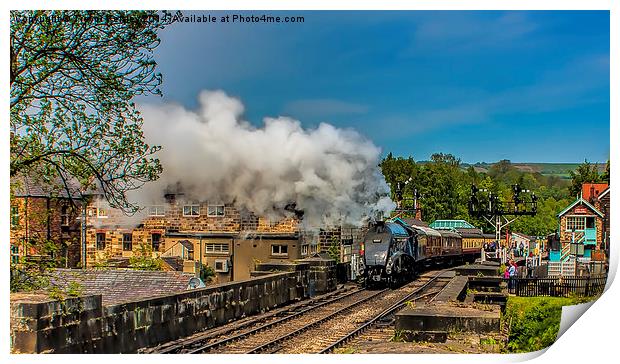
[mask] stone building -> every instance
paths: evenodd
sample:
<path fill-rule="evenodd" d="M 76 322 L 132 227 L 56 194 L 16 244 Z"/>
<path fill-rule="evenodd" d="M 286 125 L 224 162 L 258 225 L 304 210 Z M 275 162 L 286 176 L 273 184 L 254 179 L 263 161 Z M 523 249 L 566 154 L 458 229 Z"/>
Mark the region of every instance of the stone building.
<path fill-rule="evenodd" d="M 604 260 L 603 250 L 605 233 L 604 226 L 605 215 L 589 201 L 593 201 L 601 194 L 596 192 L 598 190 L 602 192 L 608 186 L 592 186 L 592 184 L 584 184 L 580 197 L 558 214 L 559 222 L 559 232 L 558 230 L 560 245 L 555 249 L 550 249 L 549 258 L 552 262 L 566 261 L 576 258 L 580 261 Z"/>
<path fill-rule="evenodd" d="M 53 188 L 25 177 L 11 179 L 10 214 L 10 242 L 11 262 L 17 264 L 23 259 L 34 260 L 54 260 L 56 266 L 67 267 L 77 267 L 80 261 L 80 223 L 78 219 L 80 212 L 81 202 L 79 193 L 57 188 Z"/>
<path fill-rule="evenodd" d="M 593 197 L 591 202 L 603 215 L 603 236 L 602 241 L 601 248 L 606 254 L 609 258 L 610 240 L 610 224 L 611 220 L 610 213 L 610 186 L 607 186 L 606 188 L 594 197 Z"/>
<path fill-rule="evenodd" d="M 91 266 L 118 259 L 128 259 L 133 256 L 144 254 L 166 258 L 177 258 L 181 263 L 179 268 L 187 272 L 199 272 L 201 265 L 212 267 L 216 273 L 215 282 L 235 281 L 249 278 L 257 263 L 276 262 L 290 262 L 327 251 L 332 244 L 343 246 L 341 261 L 347 261 L 346 256 L 351 253 L 355 229 L 320 229 L 315 233 L 303 230 L 298 219 L 294 217 L 277 220 L 257 216 L 250 212 L 242 211 L 231 204 L 189 201 L 180 196 L 167 195 L 166 204 L 146 206 L 141 217 L 127 217 L 120 211 L 108 208 L 106 203 L 96 198 L 86 208 L 86 265 Z"/>

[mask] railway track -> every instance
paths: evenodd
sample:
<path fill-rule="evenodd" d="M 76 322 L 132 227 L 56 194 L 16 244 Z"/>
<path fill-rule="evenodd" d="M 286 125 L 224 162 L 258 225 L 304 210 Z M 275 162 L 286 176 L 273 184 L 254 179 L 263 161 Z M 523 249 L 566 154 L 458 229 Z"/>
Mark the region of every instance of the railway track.
<path fill-rule="evenodd" d="M 309 353 L 330 352 L 371 328 L 385 326 L 395 312 L 409 301 L 436 294 L 441 286 L 448 282 L 440 277 L 442 272 L 427 272 L 417 280 L 395 290 L 388 289 L 373 291 L 349 287 L 326 295 L 275 310 L 270 313 L 244 319 L 227 325 L 143 351 L 147 353 Z"/>
<path fill-rule="evenodd" d="M 210 343 L 215 342 L 228 337 L 236 337 L 240 335 L 248 334 L 253 331 L 258 332 L 263 328 L 285 321 L 303 313 L 347 297 L 363 290 L 354 286 L 346 286 L 333 292 L 302 301 L 269 311 L 269 312 L 244 318 L 225 325 L 203 331 L 194 335 L 162 344 L 155 347 L 144 349 L 140 353 L 157 353 L 161 354 L 170 353 L 189 353 Z"/>
<path fill-rule="evenodd" d="M 391 327 L 396 312 L 405 306 L 408 302 L 420 299 L 434 297 L 446 285 L 449 280 L 441 279 L 442 271 L 432 276 L 428 276 L 391 292 L 383 297 L 378 301 L 373 302 L 371 307 L 359 307 L 356 311 L 338 318 L 338 319 L 309 331 L 303 335 L 298 335 L 285 342 L 265 345 L 261 348 L 256 348 L 252 353 L 266 352 L 275 353 L 329 353 L 376 326 Z"/>

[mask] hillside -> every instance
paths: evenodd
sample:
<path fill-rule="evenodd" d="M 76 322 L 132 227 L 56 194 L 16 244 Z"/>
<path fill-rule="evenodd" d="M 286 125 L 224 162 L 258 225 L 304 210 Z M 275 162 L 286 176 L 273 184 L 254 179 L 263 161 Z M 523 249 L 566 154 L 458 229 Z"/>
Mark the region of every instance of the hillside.
<path fill-rule="evenodd" d="M 564 178 L 570 179 L 569 172 L 574 170 L 578 167 L 580 163 L 512 163 L 512 166 L 523 172 L 540 173 L 543 175 L 555 175 Z M 471 164 L 477 172 L 482 172 L 486 173 L 493 163 L 481 163 Z M 605 163 L 596 163 L 600 173 L 605 170 Z M 463 162 L 462 167 L 466 169 L 471 165 Z"/>

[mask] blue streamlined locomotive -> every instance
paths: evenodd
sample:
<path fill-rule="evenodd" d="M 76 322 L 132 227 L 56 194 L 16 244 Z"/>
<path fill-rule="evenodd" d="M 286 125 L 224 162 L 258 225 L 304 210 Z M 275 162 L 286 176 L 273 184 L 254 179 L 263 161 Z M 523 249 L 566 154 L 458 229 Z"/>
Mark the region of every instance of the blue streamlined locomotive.
<path fill-rule="evenodd" d="M 428 267 L 472 261 L 480 254 L 484 239 L 474 241 L 466 243 L 467 249 L 463 249 L 463 241 L 468 239 L 454 229 L 442 230 L 436 230 L 425 226 L 411 225 L 396 217 L 393 221 L 384 222 L 380 221 L 371 225 L 364 238 L 361 255 L 360 272 L 364 279 L 367 286 L 387 286 L 392 287 L 413 279 L 417 271 Z"/>

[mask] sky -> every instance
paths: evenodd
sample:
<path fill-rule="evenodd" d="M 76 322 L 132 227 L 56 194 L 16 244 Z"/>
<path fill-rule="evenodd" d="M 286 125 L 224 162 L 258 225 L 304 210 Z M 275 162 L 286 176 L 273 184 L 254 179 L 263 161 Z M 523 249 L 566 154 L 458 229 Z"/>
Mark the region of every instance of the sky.
<path fill-rule="evenodd" d="M 304 128 L 315 128 L 323 121 L 342 128 L 352 128 L 373 141 L 384 152 L 426 161 L 435 152 L 452 153 L 466 163 L 487 162 L 508 159 L 514 162 L 578 163 L 586 159 L 592 162 L 606 162 L 610 152 L 609 51 L 609 11 L 350 11 L 290 12 L 262 11 L 254 15 L 304 16 L 304 23 L 257 24 L 221 23 L 175 23 L 160 32 L 161 42 L 154 55 L 164 79 L 162 87 L 164 97 L 140 98 L 138 102 L 173 102 L 195 109 L 200 90 L 221 90 L 240 99 L 245 106 L 244 118 L 260 128 L 264 117 L 288 116 L 300 120 Z M 186 14 L 234 15 L 237 11 L 219 12 L 212 11 Z"/>

